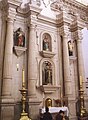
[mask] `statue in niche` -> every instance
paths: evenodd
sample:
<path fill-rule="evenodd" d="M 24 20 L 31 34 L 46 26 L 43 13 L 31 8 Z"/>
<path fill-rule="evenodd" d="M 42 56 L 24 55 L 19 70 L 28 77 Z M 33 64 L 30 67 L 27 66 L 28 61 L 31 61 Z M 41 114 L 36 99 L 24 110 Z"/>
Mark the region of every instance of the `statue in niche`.
<path fill-rule="evenodd" d="M 24 47 L 25 45 L 25 35 L 21 28 L 18 28 L 14 33 L 14 42 L 15 46 L 17 46 Z"/>
<path fill-rule="evenodd" d="M 43 69 L 42 73 L 43 83 L 44 85 L 51 84 L 52 84 L 52 66 L 50 62 L 46 61 L 43 63 Z"/>
<path fill-rule="evenodd" d="M 50 45 L 49 39 L 47 35 L 45 35 L 43 41 L 43 50 L 50 51 L 50 46 L 49 43 Z"/>
<path fill-rule="evenodd" d="M 69 56 L 73 56 L 73 45 L 71 41 L 68 41 L 68 44 Z"/>

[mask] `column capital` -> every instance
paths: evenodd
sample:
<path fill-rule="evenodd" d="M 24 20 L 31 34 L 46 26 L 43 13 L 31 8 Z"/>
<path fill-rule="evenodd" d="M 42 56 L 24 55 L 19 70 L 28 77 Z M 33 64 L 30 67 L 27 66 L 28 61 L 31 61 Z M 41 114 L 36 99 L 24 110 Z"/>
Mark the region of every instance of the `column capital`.
<path fill-rule="evenodd" d="M 65 24 L 59 28 L 59 32 L 61 36 L 69 36 L 69 27 L 71 27 L 67 24 Z"/>
<path fill-rule="evenodd" d="M 36 30 L 37 24 L 31 24 L 30 23 L 29 28 L 32 29 Z"/>
<path fill-rule="evenodd" d="M 16 15 L 16 9 L 15 9 L 11 7 L 9 7 L 7 17 L 7 19 L 9 19 L 12 20 L 10 19 L 14 20 Z"/>
<path fill-rule="evenodd" d="M 85 22 L 80 19 L 77 18 L 72 22 L 71 27 L 71 32 L 77 31 L 78 30 L 82 30 L 85 26 L 86 28 L 86 26 Z"/>
<path fill-rule="evenodd" d="M 82 41 L 83 37 L 82 30 L 76 30 L 75 33 L 75 39 L 78 41 Z"/>

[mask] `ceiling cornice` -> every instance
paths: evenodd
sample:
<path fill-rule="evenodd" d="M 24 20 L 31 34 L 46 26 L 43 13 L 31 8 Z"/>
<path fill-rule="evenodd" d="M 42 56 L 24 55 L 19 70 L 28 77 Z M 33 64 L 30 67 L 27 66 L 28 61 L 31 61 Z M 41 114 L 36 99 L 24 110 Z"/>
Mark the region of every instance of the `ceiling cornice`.
<path fill-rule="evenodd" d="M 77 1 L 73 0 L 64 0 L 64 3 L 66 3 L 70 5 L 79 9 L 83 11 L 86 11 L 87 7 L 87 5 L 85 5 Z"/>

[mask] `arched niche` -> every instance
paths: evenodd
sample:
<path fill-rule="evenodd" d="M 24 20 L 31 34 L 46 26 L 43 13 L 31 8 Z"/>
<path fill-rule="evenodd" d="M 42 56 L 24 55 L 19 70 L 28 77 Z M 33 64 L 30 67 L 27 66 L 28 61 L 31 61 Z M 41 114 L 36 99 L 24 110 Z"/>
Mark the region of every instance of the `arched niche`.
<path fill-rule="evenodd" d="M 42 65 L 42 84 L 44 85 L 51 84 L 52 86 L 52 70 L 53 68 L 51 62 L 47 61 L 44 61 Z"/>
<path fill-rule="evenodd" d="M 55 83 L 57 83 L 55 77 L 55 65 L 53 61 L 49 58 L 43 58 L 40 62 L 39 66 L 40 70 L 39 75 L 39 88 L 40 88 L 42 92 L 49 94 L 50 94 L 56 91 L 59 87 L 60 86 Z M 47 75 L 51 74 L 53 75 L 50 75 L 50 76 L 52 80 L 53 81 L 50 80 L 49 82 L 49 79 L 47 83 L 46 81 L 46 85 L 44 80 L 43 82 L 43 75 L 44 77 L 43 72 L 44 69 L 43 68 L 46 63 L 46 67 L 48 63 L 50 66 L 50 68 L 48 68 L 50 71 L 51 72 Z"/>
<path fill-rule="evenodd" d="M 42 86 L 42 85 L 48 85 L 50 83 L 51 85 L 56 85 L 56 81 L 55 81 L 55 66 L 52 60 L 48 58 L 44 58 L 40 61 L 40 64 L 39 67 L 40 67 L 40 73 L 39 72 L 40 80 L 39 80 L 40 82 L 39 83 L 40 83 L 40 86 Z M 47 75 L 45 76 L 45 70 L 46 70 L 46 75 L 48 71 L 48 76 L 50 77 L 51 80 L 48 80 L 48 78 L 46 77 Z M 45 77 L 47 78 L 47 80 L 45 80 Z M 46 68 L 49 70 L 46 70 Z M 51 75 L 49 76 L 49 74 Z M 47 81 L 47 82 L 46 81 Z M 46 82 L 46 83 L 45 83 Z"/>
<path fill-rule="evenodd" d="M 40 36 L 40 51 L 39 51 L 41 56 L 47 58 L 51 58 L 55 56 L 55 54 L 52 49 L 52 39 L 53 39 L 52 35 L 45 31 L 46 32 L 41 33 Z"/>
<path fill-rule="evenodd" d="M 45 32 L 42 36 L 42 49 L 45 51 L 52 51 L 52 43 L 50 34 L 46 33 Z"/>

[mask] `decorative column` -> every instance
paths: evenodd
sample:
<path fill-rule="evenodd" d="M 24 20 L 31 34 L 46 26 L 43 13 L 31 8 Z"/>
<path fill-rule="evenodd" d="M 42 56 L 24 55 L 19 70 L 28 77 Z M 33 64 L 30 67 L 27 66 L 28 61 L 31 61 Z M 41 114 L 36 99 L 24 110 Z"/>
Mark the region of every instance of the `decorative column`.
<path fill-rule="evenodd" d="M 13 19 L 9 17 L 8 16 L 7 23 L 7 31 L 6 38 L 5 51 L 4 64 L 3 79 L 3 85 L 2 92 L 2 96 L 11 96 L 11 93 L 12 89 L 11 91 L 12 86 L 11 82 L 12 84 L 12 70 L 13 72 L 12 67 L 12 61 L 13 47 Z"/>
<path fill-rule="evenodd" d="M 62 50 L 63 54 L 62 52 L 63 56 L 62 58 L 63 70 L 63 75 L 64 81 L 63 79 L 64 86 L 63 90 L 64 88 L 63 92 L 64 90 L 64 96 L 69 97 L 71 97 L 72 93 L 71 76 L 70 78 L 70 66 L 69 57 L 68 44 L 70 31 L 69 30 L 70 25 L 71 21 L 71 19 L 67 12 L 66 13 L 66 8 L 63 8 L 63 12 L 60 16 L 60 19 L 62 16 L 62 19 L 59 20 L 59 25 L 63 24 L 59 29 L 61 37 L 63 38 L 61 38 L 62 40 L 62 48 L 63 46 Z"/>
<path fill-rule="evenodd" d="M 30 114 L 29 115 L 31 119 L 35 119 L 35 115 L 36 117 L 36 119 L 39 113 L 38 108 L 39 110 L 39 106 L 38 105 L 40 104 L 36 94 L 36 86 L 37 78 L 38 70 L 37 66 L 38 68 L 37 63 L 36 57 L 37 59 L 36 54 L 37 51 L 36 46 L 37 48 L 36 43 L 36 34 L 35 27 L 37 27 L 33 24 L 30 25 L 30 29 L 29 33 L 30 31 L 29 35 L 30 33 L 29 38 L 29 44 L 28 59 L 28 89 L 29 103 L 29 112 Z M 37 112 L 34 112 L 35 111 Z"/>
<path fill-rule="evenodd" d="M 4 120 L 12 120 L 14 117 L 14 99 L 12 97 L 12 88 L 13 90 L 12 83 L 12 73 L 13 69 L 12 65 L 13 66 L 12 62 L 13 50 L 13 25 L 15 14 L 16 12 L 14 8 L 10 8 L 9 6 L 8 12 L 7 23 L 7 28 L 6 32 L 7 30 L 6 36 L 5 47 L 4 58 L 4 62 L 3 77 L 2 91 L 1 104 L 1 119 Z M 6 105 L 7 103 L 8 105 L 8 106 Z"/>
<path fill-rule="evenodd" d="M 77 40 L 76 39 L 77 43 L 77 50 L 78 64 L 78 68 L 79 76 L 82 76 L 84 80 L 84 64 L 83 60 L 82 47 L 82 38 L 83 40 L 82 35 L 82 31 L 81 30 L 77 30 L 77 36 L 79 37 L 76 38 Z"/>
<path fill-rule="evenodd" d="M 37 38 L 36 34 L 37 30 L 37 16 L 40 12 L 41 10 L 40 8 L 35 6 L 35 4 L 30 4 L 30 16 L 29 31 L 29 40 L 28 44 L 29 42 L 28 53 L 28 88 L 29 104 L 29 111 L 30 115 L 29 115 L 31 119 L 35 119 L 36 117 L 36 120 L 39 114 L 39 110 L 38 112 L 39 108 L 39 106 L 41 102 L 38 98 L 37 95 L 36 85 L 38 77 L 38 72 L 40 71 L 38 71 L 37 56 L 39 53 L 38 53 Z"/>
<path fill-rule="evenodd" d="M 37 68 L 36 53 L 36 30 L 35 32 L 36 25 L 31 24 L 30 27 L 29 43 L 28 60 L 28 95 L 31 97 L 35 97 L 36 93 L 35 89 L 36 87 L 37 73 Z"/>
<path fill-rule="evenodd" d="M 1 30 L 0 39 L 1 37 L 0 44 L 0 57 L 1 55 L 0 62 L 0 97 L 1 95 L 1 88 L 2 84 L 3 70 L 3 63 L 4 49 L 5 38 L 6 28 L 6 14 L 3 10 L 3 14 L 1 18 L 2 18 L 0 22 L 1 22 L 0 26 L 1 26 L 0 32 Z"/>
<path fill-rule="evenodd" d="M 37 19 L 37 15 L 41 12 L 42 9 L 39 8 L 40 5 L 36 3 L 39 1 L 35 1 L 36 5 L 35 7 L 35 4 L 31 3 L 30 6 L 30 16 L 29 31 L 29 43 L 28 58 L 28 93 L 29 97 L 34 99 L 35 96 L 36 98 L 36 85 L 38 72 L 37 66 L 38 68 L 37 63 L 37 53 L 38 51 L 36 39 L 37 38 L 36 35 Z"/>
<path fill-rule="evenodd" d="M 72 88 L 71 83 L 70 76 L 69 63 L 69 57 L 68 44 L 68 32 L 67 34 L 65 30 L 64 32 L 63 39 L 63 59 L 64 73 L 64 78 L 65 92 L 66 97 L 67 96 L 72 94 L 72 89 L 71 86 Z"/>
<path fill-rule="evenodd" d="M 83 35 L 82 37 L 83 33 L 82 35 L 82 30 L 85 26 L 85 25 L 84 21 L 81 20 L 78 14 L 76 16 L 76 20 L 74 22 L 72 27 L 75 31 L 74 30 L 75 35 L 74 33 L 77 47 L 77 55 L 78 69 L 78 78 L 79 80 L 81 75 L 82 76 L 83 82 L 83 86 L 84 94 L 86 94 L 86 88 L 85 81 L 85 77 L 84 64 L 83 58 L 82 47 L 82 43 Z"/>
<path fill-rule="evenodd" d="M 79 36 L 76 38 L 77 46 L 77 56 L 78 60 L 77 58 L 78 62 L 78 71 L 79 79 L 81 75 L 82 76 L 83 82 L 83 86 L 84 94 L 86 94 L 86 90 L 85 77 L 84 64 L 83 58 L 82 47 L 82 38 L 83 40 L 82 33 L 82 29 L 77 28 L 79 29 L 76 31 L 76 36 Z"/>

